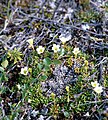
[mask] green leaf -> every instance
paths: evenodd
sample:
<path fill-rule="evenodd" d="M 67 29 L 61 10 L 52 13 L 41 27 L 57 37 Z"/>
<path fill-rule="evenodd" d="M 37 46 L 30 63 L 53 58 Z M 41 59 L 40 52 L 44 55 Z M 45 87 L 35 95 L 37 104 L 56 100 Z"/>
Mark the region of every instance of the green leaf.
<path fill-rule="evenodd" d="M 53 64 L 56 65 L 61 64 L 61 61 L 56 59 L 54 61 L 53 59 Z"/>
<path fill-rule="evenodd" d="M 3 72 L 4 72 L 4 68 L 2 67 L 0 67 L 0 71 Z"/>
<path fill-rule="evenodd" d="M 65 111 L 64 114 L 64 116 L 68 118 L 70 116 L 69 112 Z"/>
<path fill-rule="evenodd" d="M 73 103 L 72 102 L 70 105 L 73 109 L 74 107 Z"/>
<path fill-rule="evenodd" d="M 8 61 L 6 60 L 1 63 L 1 64 L 3 68 L 6 68 L 8 65 Z"/>
<path fill-rule="evenodd" d="M 38 67 L 40 71 L 43 67 L 44 66 L 40 63 L 38 63 Z"/>
<path fill-rule="evenodd" d="M 65 51 L 63 47 L 60 51 L 60 56 L 63 56 L 65 53 Z"/>
<path fill-rule="evenodd" d="M 49 66 L 45 66 L 44 69 L 44 71 L 50 71 L 50 67 Z"/>
<path fill-rule="evenodd" d="M 45 65 L 51 65 L 51 63 L 52 63 L 50 58 L 48 56 L 46 59 L 45 57 L 43 61 Z"/>
<path fill-rule="evenodd" d="M 0 81 L 5 81 L 3 80 L 7 81 L 8 81 L 8 80 L 7 76 L 3 73 L 4 74 L 0 75 Z"/>
<path fill-rule="evenodd" d="M 42 77 L 41 75 L 39 79 L 43 81 L 44 81 L 49 77 L 46 75 L 42 75 Z"/>

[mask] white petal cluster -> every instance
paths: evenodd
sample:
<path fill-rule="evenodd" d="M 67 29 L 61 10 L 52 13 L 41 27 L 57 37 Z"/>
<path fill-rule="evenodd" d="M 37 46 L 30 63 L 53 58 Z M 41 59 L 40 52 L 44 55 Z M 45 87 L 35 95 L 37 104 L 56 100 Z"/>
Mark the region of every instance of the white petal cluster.
<path fill-rule="evenodd" d="M 94 89 L 93 90 L 97 93 L 99 94 L 103 92 L 103 87 L 99 85 L 99 84 L 96 80 L 95 82 L 91 82 L 92 87 L 94 87 Z"/>
<path fill-rule="evenodd" d="M 61 40 L 62 44 L 64 44 L 71 39 L 71 35 L 70 35 L 66 37 L 62 36 L 60 36 L 59 39 Z"/>
<path fill-rule="evenodd" d="M 76 55 L 80 53 L 80 52 L 79 48 L 74 48 L 73 52 L 75 56 Z"/>
<path fill-rule="evenodd" d="M 21 68 L 21 74 L 26 75 L 28 74 L 28 67 L 23 67 L 25 68 Z"/>
<path fill-rule="evenodd" d="M 91 82 L 92 87 L 96 87 L 100 85 L 99 84 L 96 80 L 95 82 Z"/>
<path fill-rule="evenodd" d="M 60 51 L 60 45 L 53 44 L 52 51 L 53 49 L 54 53 L 58 53 L 56 52 Z"/>
<path fill-rule="evenodd" d="M 38 54 L 40 54 L 44 52 L 45 48 L 41 46 L 39 46 L 36 50 Z"/>
<path fill-rule="evenodd" d="M 103 92 L 103 87 L 102 86 L 98 86 L 94 88 L 94 91 L 99 94 Z"/>

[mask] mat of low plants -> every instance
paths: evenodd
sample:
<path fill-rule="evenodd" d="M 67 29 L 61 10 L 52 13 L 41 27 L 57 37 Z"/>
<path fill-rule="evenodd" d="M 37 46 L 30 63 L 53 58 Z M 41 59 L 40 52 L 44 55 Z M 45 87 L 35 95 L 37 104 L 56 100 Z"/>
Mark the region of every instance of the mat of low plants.
<path fill-rule="evenodd" d="M 108 118 L 108 1 L 106 0 L 4 0 L 6 1 L 1 0 L 0 3 L 0 120 L 107 120 Z"/>

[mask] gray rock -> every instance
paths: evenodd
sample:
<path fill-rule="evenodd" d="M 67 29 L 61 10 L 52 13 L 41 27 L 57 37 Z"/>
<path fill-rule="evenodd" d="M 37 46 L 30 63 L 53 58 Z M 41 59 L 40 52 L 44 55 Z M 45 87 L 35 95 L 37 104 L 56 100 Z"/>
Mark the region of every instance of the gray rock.
<path fill-rule="evenodd" d="M 42 91 L 45 92 L 46 96 L 50 96 L 50 95 L 52 92 L 56 94 L 58 96 L 62 95 L 64 93 L 65 89 L 66 86 L 70 84 L 74 81 L 74 83 L 77 79 L 77 76 L 74 75 L 74 70 L 70 70 L 67 66 L 63 65 L 58 65 L 53 72 L 53 78 L 51 78 L 47 80 L 46 81 L 41 83 L 42 87 Z"/>

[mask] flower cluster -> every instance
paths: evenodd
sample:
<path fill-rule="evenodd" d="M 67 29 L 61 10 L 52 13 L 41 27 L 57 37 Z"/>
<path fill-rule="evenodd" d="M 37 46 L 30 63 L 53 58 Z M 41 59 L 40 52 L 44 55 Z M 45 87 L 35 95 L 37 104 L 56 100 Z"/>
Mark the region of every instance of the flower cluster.
<path fill-rule="evenodd" d="M 92 87 L 94 87 L 94 89 L 93 90 L 97 93 L 99 94 L 103 92 L 103 87 L 99 85 L 99 84 L 96 80 L 95 82 L 91 82 Z"/>
<path fill-rule="evenodd" d="M 61 40 L 62 44 L 64 44 L 71 39 L 71 35 L 70 35 L 66 37 L 65 38 L 62 34 L 59 38 Z M 54 44 L 53 43 L 52 49 L 54 52 L 55 53 L 59 52 L 60 50 L 60 45 Z M 42 54 L 45 50 L 45 47 L 41 46 L 39 46 L 36 50 L 38 54 Z M 28 39 L 27 41 L 29 44 L 29 48 L 33 48 L 34 49 L 33 43 L 33 39 Z M 73 52 L 75 56 L 76 55 L 80 53 L 80 52 L 79 48 L 74 48 Z"/>

